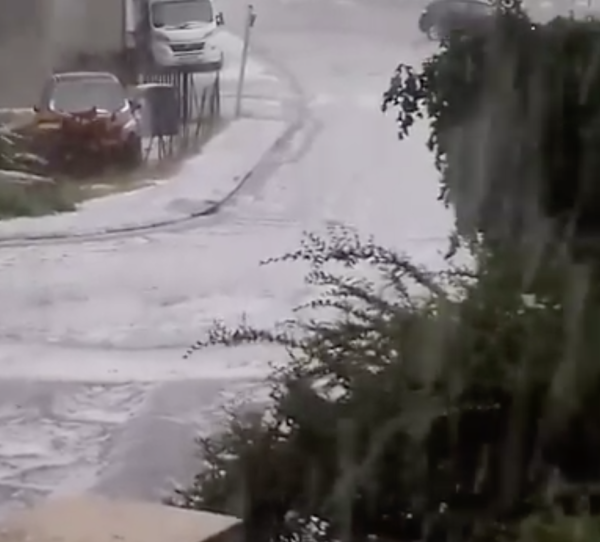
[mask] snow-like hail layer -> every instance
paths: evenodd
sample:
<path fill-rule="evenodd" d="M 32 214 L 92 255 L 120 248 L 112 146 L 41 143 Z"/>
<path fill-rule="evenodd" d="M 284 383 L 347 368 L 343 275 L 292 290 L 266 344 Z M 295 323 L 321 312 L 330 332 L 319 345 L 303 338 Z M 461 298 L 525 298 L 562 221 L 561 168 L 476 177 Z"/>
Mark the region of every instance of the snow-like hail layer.
<path fill-rule="evenodd" d="M 180 354 L 217 319 L 234 325 L 244 312 L 251 323 L 265 327 L 290 316 L 290 310 L 314 293 L 303 283 L 304 267 L 292 263 L 261 267 L 258 261 L 295 249 L 303 233 L 344 222 L 381 243 L 410 253 L 418 262 L 437 265 L 453 220 L 437 200 L 438 186 L 431 156 L 426 149 L 427 125 L 418 125 L 409 139 L 398 143 L 393 119 L 379 112 L 380 96 L 397 61 L 418 61 L 424 52 L 412 49 L 417 8 L 410 3 L 324 0 L 320 2 L 257 2 L 261 24 L 255 41 L 292 71 L 302 86 L 308 106 L 305 127 L 272 161 L 270 174 L 253 179 L 231 204 L 193 229 L 144 235 L 104 242 L 2 249 L 0 253 L 0 377 L 0 415 L 0 500 L 28 500 L 54 491 L 78 491 L 90 484 L 110 493 L 154 498 L 167 477 L 189 476 L 183 455 L 191 455 L 191 440 L 198 426 L 205 430 L 219 417 L 214 413 L 223 401 L 253 388 L 268 372 L 267 361 L 281 361 L 280 353 L 264 348 L 236 350 L 210 349 L 183 362 Z M 273 72 L 253 65 L 248 86 L 257 99 L 265 81 L 273 82 Z M 199 181 L 211 171 L 198 171 Z"/>

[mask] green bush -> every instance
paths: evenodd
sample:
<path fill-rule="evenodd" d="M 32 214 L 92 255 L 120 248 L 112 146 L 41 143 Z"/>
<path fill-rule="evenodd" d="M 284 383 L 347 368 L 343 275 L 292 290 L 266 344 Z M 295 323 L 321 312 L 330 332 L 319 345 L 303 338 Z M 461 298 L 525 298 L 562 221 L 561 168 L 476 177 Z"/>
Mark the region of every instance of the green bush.
<path fill-rule="evenodd" d="M 264 341 L 285 347 L 289 355 L 286 367 L 275 372 L 270 382 L 272 406 L 268 413 L 234 416 L 224 434 L 200 440 L 206 466 L 190 487 L 178 492 L 171 504 L 233 513 L 245 519 L 247 540 L 288 540 L 318 535 L 324 539 L 437 540 L 443 535 L 469 533 L 469 540 L 490 540 L 544 504 L 543 495 L 553 468 L 568 476 L 596 476 L 593 453 L 600 453 L 600 429 L 594 402 L 598 389 L 595 322 L 599 314 L 595 294 L 586 293 L 583 310 L 579 290 L 573 291 L 569 267 L 559 255 L 547 255 L 543 266 L 534 271 L 521 267 L 519 255 L 477 249 L 475 272 L 455 266 L 448 272 L 433 273 L 412 264 L 409 259 L 344 233 L 327 241 L 312 235 L 301 250 L 284 259 L 305 260 L 314 265 L 307 279 L 328 291 L 310 307 L 336 310 L 338 316 L 297 322 L 278 333 L 244 327 L 230 331 L 218 326 L 197 346 Z M 373 283 L 359 278 L 348 271 L 366 262 L 380 274 Z M 347 271 L 327 270 L 330 265 L 342 264 Z M 583 449 L 569 449 L 569 442 L 577 442 Z M 576 431 L 582 419 L 586 429 Z"/>
<path fill-rule="evenodd" d="M 27 142 L 24 137 L 5 127 L 0 124 L 0 170 L 19 171 L 33 171 L 43 164 L 42 158 L 27 152 Z"/>
<path fill-rule="evenodd" d="M 0 126 L 0 219 L 21 216 L 37 216 L 54 212 L 69 211 L 74 209 L 74 200 L 72 192 L 67 186 L 55 182 L 51 179 L 39 178 L 29 172 L 39 171 L 43 165 L 42 159 L 27 152 L 25 143 L 22 137 L 15 133 Z"/>

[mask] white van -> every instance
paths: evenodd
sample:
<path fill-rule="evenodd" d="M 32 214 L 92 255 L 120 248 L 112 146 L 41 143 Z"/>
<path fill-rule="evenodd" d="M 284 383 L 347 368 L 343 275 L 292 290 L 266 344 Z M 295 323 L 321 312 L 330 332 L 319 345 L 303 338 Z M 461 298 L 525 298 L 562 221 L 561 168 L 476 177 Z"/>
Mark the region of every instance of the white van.
<path fill-rule="evenodd" d="M 145 12 L 143 18 L 146 22 L 148 32 L 146 45 L 149 49 L 154 63 L 161 67 L 174 67 L 195 65 L 205 63 L 218 62 L 221 55 L 220 50 L 212 44 L 210 39 L 217 29 L 223 22 L 222 14 L 216 12 L 212 0 L 141 0 L 144 4 L 143 8 Z"/>

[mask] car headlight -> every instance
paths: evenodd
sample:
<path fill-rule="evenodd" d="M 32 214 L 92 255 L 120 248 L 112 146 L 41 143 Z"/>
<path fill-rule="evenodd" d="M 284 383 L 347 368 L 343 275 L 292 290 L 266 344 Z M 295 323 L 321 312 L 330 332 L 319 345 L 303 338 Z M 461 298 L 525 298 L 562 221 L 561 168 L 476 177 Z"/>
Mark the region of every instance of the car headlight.
<path fill-rule="evenodd" d="M 131 118 L 122 126 L 123 131 L 131 131 L 136 129 L 137 127 L 137 121 L 135 118 Z"/>

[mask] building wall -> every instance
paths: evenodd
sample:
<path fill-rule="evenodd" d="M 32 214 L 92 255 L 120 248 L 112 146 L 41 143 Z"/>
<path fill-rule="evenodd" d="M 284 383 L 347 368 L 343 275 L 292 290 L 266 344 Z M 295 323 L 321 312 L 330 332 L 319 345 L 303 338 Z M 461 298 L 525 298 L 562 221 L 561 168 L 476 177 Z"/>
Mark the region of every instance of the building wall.
<path fill-rule="evenodd" d="M 0 107 L 27 107 L 34 104 L 44 80 L 54 69 L 67 69 L 79 53 L 101 56 L 117 53 L 121 48 L 123 32 L 123 0 L 0 0 Z"/>
<path fill-rule="evenodd" d="M 37 95 L 40 83 L 47 74 L 47 49 L 43 46 L 47 40 L 43 23 L 45 3 L 53 0 L 0 0 L 0 107 L 30 106 Z"/>
<path fill-rule="evenodd" d="M 49 24 L 50 33 L 54 36 L 53 40 L 54 59 L 57 64 L 69 63 L 73 56 L 81 52 L 100 56 L 113 53 L 121 49 L 123 40 L 123 4 L 124 0 L 50 0 L 54 3 L 52 20 Z"/>

